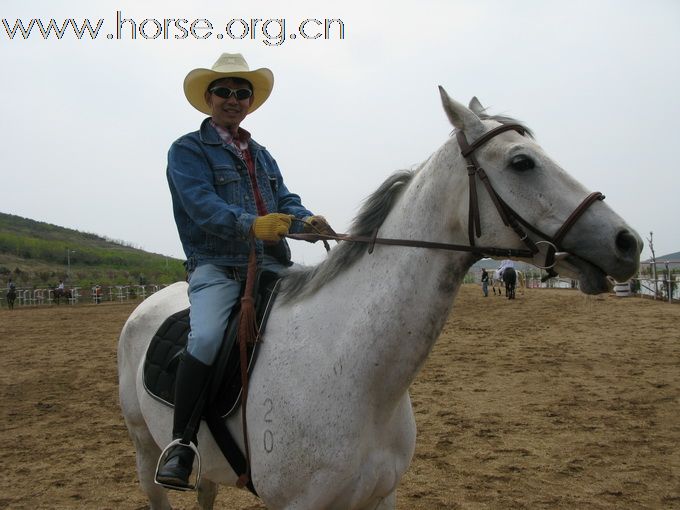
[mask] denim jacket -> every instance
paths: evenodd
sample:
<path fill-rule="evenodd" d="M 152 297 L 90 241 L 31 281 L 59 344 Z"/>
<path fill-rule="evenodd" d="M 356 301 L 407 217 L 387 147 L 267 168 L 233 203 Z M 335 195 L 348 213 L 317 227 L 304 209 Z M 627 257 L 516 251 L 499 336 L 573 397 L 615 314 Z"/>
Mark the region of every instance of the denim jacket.
<path fill-rule="evenodd" d="M 223 142 L 208 118 L 203 121 L 198 131 L 187 134 L 173 143 L 168 154 L 167 177 L 171 194 L 175 221 L 187 260 L 187 269 L 191 272 L 196 266 L 207 263 L 225 266 L 240 267 L 247 265 L 250 250 L 249 235 L 253 223 L 257 215 L 256 203 L 246 164 L 237 154 L 235 149 Z M 266 148 L 250 139 L 249 147 L 255 166 L 258 185 L 268 213 L 278 212 L 292 215 L 300 219 L 312 215 L 302 204 L 299 196 L 288 191 L 277 164 Z M 267 253 L 275 254 L 282 263 L 290 265 L 290 250 L 286 241 L 282 240 L 277 245 L 267 246 Z M 263 244 L 259 239 L 255 244 L 260 261 L 265 250 Z M 290 232 L 301 232 L 301 223 L 293 221 Z"/>

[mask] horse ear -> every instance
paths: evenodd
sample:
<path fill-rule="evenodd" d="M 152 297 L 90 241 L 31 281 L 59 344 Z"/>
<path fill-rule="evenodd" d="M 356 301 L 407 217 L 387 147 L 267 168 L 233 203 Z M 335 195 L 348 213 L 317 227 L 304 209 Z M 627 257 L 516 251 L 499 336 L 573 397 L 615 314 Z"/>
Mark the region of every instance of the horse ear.
<path fill-rule="evenodd" d="M 473 96 L 469 103 L 469 109 L 479 116 L 483 114 L 485 112 L 486 108 L 484 107 L 476 96 Z"/>
<path fill-rule="evenodd" d="M 471 135 L 481 135 L 484 131 L 484 127 L 478 116 L 472 111 L 456 101 L 451 99 L 443 87 L 439 86 L 440 95 L 444 109 L 450 121 L 454 127 Z"/>

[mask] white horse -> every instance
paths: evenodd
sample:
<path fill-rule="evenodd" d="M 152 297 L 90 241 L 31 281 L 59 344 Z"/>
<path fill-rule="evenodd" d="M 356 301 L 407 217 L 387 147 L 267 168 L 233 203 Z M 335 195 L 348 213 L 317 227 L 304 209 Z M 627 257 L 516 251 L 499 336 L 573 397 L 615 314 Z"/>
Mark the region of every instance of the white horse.
<path fill-rule="evenodd" d="M 394 510 L 397 486 L 410 464 L 415 447 L 416 427 L 408 390 L 442 330 L 465 274 L 482 253 L 379 245 L 369 254 L 364 243 L 341 242 L 320 265 L 286 277 L 283 294 L 273 308 L 250 384 L 247 413 L 253 484 L 266 507 L 273 509 L 299 510 L 342 509 Z M 394 174 L 370 197 L 352 227 L 352 234 L 368 235 L 379 226 L 381 237 L 468 244 L 468 167 L 456 137 L 450 138 L 415 171 Z M 118 353 L 121 409 L 136 449 L 139 480 L 154 509 L 171 508 L 164 488 L 154 484 L 153 477 L 160 448 L 171 440 L 172 410 L 147 395 L 142 383 L 143 358 L 150 339 L 166 317 L 188 306 L 186 283 L 177 283 L 151 296 L 132 313 L 121 334 Z M 551 160 L 530 136 L 507 130 L 477 148 L 475 154 L 495 188 L 503 190 L 502 200 L 540 231 L 554 234 L 587 195 L 586 189 Z M 637 271 L 642 244 L 637 234 L 602 201 L 596 201 L 580 216 L 560 242 L 563 254 L 554 268 L 580 281 L 581 290 L 592 295 L 611 288 L 607 275 L 624 282 Z M 212 508 L 218 484 L 235 484 L 237 478 L 220 452 L 205 423 L 198 434 L 203 473 L 197 494 L 202 509 Z M 509 119 L 483 115 L 478 101 L 473 100 L 469 109 L 454 101 L 440 88 L 443 106 L 453 126 L 473 142 Z M 479 192 L 480 230 L 477 246 L 524 247 L 515 232 L 503 224 L 487 192 Z M 228 428 L 244 448 L 239 413 L 227 419 Z M 543 254 L 522 259 L 540 265 Z"/>

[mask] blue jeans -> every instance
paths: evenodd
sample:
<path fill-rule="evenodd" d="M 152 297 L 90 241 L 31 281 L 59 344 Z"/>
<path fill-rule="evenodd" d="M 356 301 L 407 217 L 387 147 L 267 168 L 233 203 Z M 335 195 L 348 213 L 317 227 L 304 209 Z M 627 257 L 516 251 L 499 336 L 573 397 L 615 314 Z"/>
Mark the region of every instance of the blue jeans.
<path fill-rule="evenodd" d="M 234 279 L 231 271 L 226 267 L 209 264 L 199 265 L 190 275 L 188 292 L 190 304 L 190 318 L 191 330 L 188 337 L 187 352 L 206 365 L 212 365 L 220 348 L 229 317 L 239 298 L 242 283 Z M 280 274 L 286 267 L 271 257 L 265 256 L 261 268 Z"/>

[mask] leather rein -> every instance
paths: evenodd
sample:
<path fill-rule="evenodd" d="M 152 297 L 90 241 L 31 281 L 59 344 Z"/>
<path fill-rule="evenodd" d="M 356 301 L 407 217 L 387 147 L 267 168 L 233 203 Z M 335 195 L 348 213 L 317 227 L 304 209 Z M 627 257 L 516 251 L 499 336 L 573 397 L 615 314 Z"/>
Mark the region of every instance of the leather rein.
<path fill-rule="evenodd" d="M 545 243 L 549 245 L 544 265 L 541 269 L 548 269 L 548 277 L 558 276 L 552 269 L 556 262 L 555 255 L 564 237 L 582 215 L 594 202 L 604 200 L 605 196 L 599 192 L 590 193 L 572 213 L 553 236 L 549 236 L 527 222 L 502 199 L 492 185 L 485 171 L 479 163 L 475 155 L 475 151 L 497 135 L 512 129 L 524 136 L 525 128 L 517 123 L 508 123 L 492 129 L 470 144 L 462 131 L 458 130 L 456 136 L 463 156 L 466 160 L 469 179 L 469 204 L 468 227 L 469 245 L 459 245 L 455 244 L 403 239 L 385 238 L 377 237 L 378 229 L 374 230 L 371 236 L 354 236 L 347 234 L 287 234 L 290 239 L 312 241 L 323 240 L 326 244 L 327 240 L 345 241 L 365 243 L 369 245 L 368 254 L 372 253 L 376 244 L 473 252 L 481 256 L 519 257 L 532 258 L 540 251 L 537 244 Z M 526 246 L 526 249 L 489 247 L 475 245 L 475 237 L 481 237 L 481 221 L 477 191 L 477 177 L 483 183 L 505 225 L 511 227 Z M 543 239 L 535 242 L 528 235 L 525 228 Z"/>

